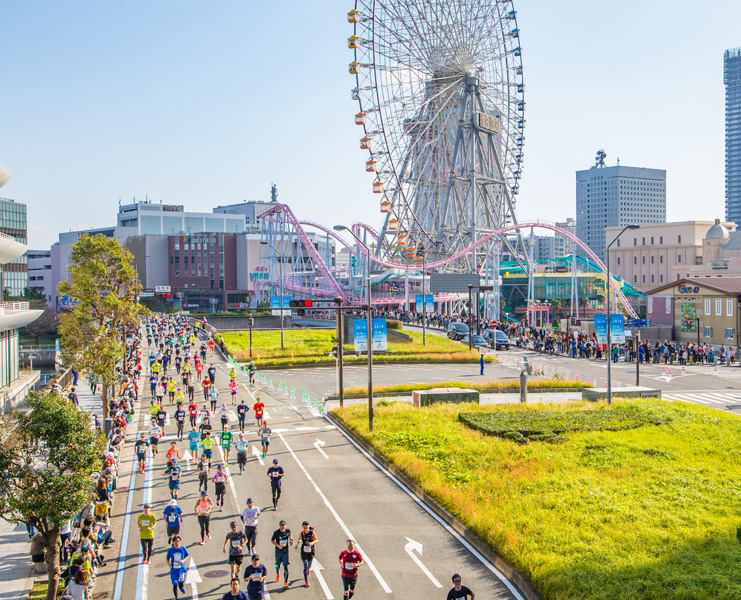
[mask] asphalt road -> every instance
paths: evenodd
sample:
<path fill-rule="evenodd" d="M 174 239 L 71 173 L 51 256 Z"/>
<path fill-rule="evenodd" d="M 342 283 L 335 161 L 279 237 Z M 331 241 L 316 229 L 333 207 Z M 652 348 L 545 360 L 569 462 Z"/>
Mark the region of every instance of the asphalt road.
<path fill-rule="evenodd" d="M 246 378 L 240 375 L 240 394 L 251 406 L 253 392 L 263 400 L 273 435 L 269 454 L 264 463 L 251 452 L 245 475 L 238 474 L 234 450 L 229 460 L 231 478 L 224 512 L 214 512 L 211 521 L 212 538 L 202 547 L 193 508 L 199 493 L 195 465 L 184 467 L 179 503 L 186 515 L 180 535 L 192 556 L 185 598 L 220 598 L 229 588 L 229 566 L 222 548 L 230 521 L 236 520 L 250 495 L 264 511 L 259 520 L 257 549 L 269 572 L 268 596 L 315 599 L 342 598 L 342 586 L 337 558 L 349 536 L 356 539 L 367 564 L 361 567 L 355 598 L 445 598 L 453 572 L 462 573 L 464 582 L 481 598 L 519 598 L 497 576 L 496 571 L 382 471 L 321 415 L 301 401 L 306 386 L 299 386 L 296 400 L 273 389 L 246 389 Z M 160 447 L 163 453 L 148 463 L 145 475 L 137 474 L 127 498 L 122 493 L 117 502 L 126 502 L 130 520 L 127 544 L 116 591 L 109 597 L 142 600 L 172 598 L 172 590 L 165 555 L 167 548 L 163 512 L 170 498 L 166 477 L 164 450 L 174 438 L 174 426 L 170 425 Z M 285 519 L 296 537 L 303 519 L 311 522 L 318 536 L 317 553 L 308 588 L 304 587 L 299 551 L 291 550 L 290 589 L 283 590 L 283 581 L 275 583 L 274 552 L 269 540 L 280 519 Z M 142 565 L 136 520 L 143 504 L 149 500 L 159 521 L 155 530 L 154 553 L 150 565 Z M 277 511 L 273 511 L 266 471 L 272 458 L 278 458 L 286 472 L 283 495 Z M 219 399 L 229 403 L 225 365 L 218 359 L 217 384 L 222 393 Z M 253 444 L 258 444 L 250 411 L 246 438 Z M 143 410 L 139 410 L 139 429 L 148 428 Z M 298 373 L 290 372 L 290 379 L 307 380 Z M 214 471 L 220 450 L 214 450 Z M 187 442 L 180 442 L 181 455 L 187 447 Z M 208 486 L 213 500 L 213 483 Z"/>

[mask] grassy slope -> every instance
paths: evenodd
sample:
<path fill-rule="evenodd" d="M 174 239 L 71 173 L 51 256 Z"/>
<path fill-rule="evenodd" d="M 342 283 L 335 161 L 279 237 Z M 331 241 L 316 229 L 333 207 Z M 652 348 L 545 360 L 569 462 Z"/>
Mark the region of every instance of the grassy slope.
<path fill-rule="evenodd" d="M 382 393 L 405 392 L 438 388 L 456 388 L 485 390 L 490 389 L 519 391 L 519 378 L 513 378 L 509 380 L 498 380 L 477 382 L 457 381 L 426 383 L 420 384 L 416 383 L 392 385 L 373 385 L 374 393 Z M 584 388 L 591 387 L 591 384 L 563 379 L 528 379 L 528 389 L 532 391 L 547 389 L 578 388 Z M 346 394 L 367 394 L 368 386 L 358 386 L 344 389 Z"/>
<path fill-rule="evenodd" d="M 456 419 L 459 412 L 606 409 L 604 404 L 533 405 L 500 407 L 469 405 L 440 405 L 420 410 L 401 403 L 378 403 L 373 436 L 367 436 L 367 415 L 361 406 L 346 407 L 338 413 L 526 575 L 547 600 L 700 600 L 714 598 L 741 598 L 741 582 L 736 574 L 741 555 L 735 529 L 741 524 L 741 494 L 740 490 L 741 421 L 735 416 L 695 405 L 644 400 L 634 402 L 671 417 L 670 424 L 624 431 L 572 433 L 565 444 L 530 443 L 523 446 L 468 429 Z"/>

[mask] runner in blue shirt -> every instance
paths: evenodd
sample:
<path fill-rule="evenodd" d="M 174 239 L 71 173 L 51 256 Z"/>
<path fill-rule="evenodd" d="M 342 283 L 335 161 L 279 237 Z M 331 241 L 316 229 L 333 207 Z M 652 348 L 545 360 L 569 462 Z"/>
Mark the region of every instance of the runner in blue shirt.
<path fill-rule="evenodd" d="M 244 433 L 240 432 L 239 435 L 239 439 L 234 442 L 234 444 L 237 454 L 237 462 L 240 470 L 240 474 L 243 474 L 245 469 L 247 458 L 247 452 L 249 447 L 249 443 L 244 439 Z"/>
<path fill-rule="evenodd" d="M 260 557 L 255 553 L 251 558 L 251 564 L 247 566 L 244 572 L 244 579 L 248 582 L 247 587 L 248 596 L 250 600 L 262 600 L 265 589 L 264 582 L 267 575 L 267 570 L 265 566 L 260 564 Z"/>
<path fill-rule="evenodd" d="M 195 464 L 198 458 L 198 446 L 200 439 L 199 434 L 194 427 L 188 435 L 189 445 L 189 450 L 192 455 L 192 459 Z"/>
<path fill-rule="evenodd" d="M 183 511 L 178 505 L 176 499 L 171 499 L 168 505 L 164 510 L 164 516 L 167 526 L 168 544 L 170 544 L 173 537 L 180 533 L 180 525 L 183 518 Z"/>
<path fill-rule="evenodd" d="M 167 551 L 166 558 L 167 563 L 170 568 L 170 575 L 173 588 L 173 593 L 176 600 L 178 599 L 178 590 L 185 594 L 185 579 L 187 571 L 187 560 L 189 553 L 185 547 L 181 545 L 180 536 L 176 535 L 172 537 L 172 547 Z"/>
<path fill-rule="evenodd" d="M 244 432 L 245 422 L 247 414 L 249 407 L 245 404 L 245 400 L 243 398 L 239 404 L 236 409 L 238 419 L 239 429 L 242 432 Z"/>

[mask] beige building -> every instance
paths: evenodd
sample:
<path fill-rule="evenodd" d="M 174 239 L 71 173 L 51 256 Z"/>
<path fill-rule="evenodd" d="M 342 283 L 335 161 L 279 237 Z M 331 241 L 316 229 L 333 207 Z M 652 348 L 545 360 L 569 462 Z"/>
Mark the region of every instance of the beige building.
<path fill-rule="evenodd" d="M 708 234 L 726 239 L 735 231 L 735 223 L 724 223 L 708 221 L 685 221 L 648 225 L 640 225 L 639 229 L 626 231 L 610 249 L 610 270 L 635 286 L 644 291 L 699 273 L 696 269 L 703 266 L 706 262 L 704 245 Z M 620 232 L 623 227 L 611 227 L 606 229 L 606 238 L 608 245 Z M 709 247 L 715 251 L 718 242 L 710 242 Z M 741 251 L 738 262 L 741 266 Z M 723 231 L 714 229 L 718 225 Z"/>

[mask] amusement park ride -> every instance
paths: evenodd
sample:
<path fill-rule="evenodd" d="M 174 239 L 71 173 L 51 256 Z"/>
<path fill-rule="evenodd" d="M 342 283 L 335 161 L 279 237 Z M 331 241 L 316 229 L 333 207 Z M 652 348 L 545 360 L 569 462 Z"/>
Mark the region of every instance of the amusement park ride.
<path fill-rule="evenodd" d="M 355 258 L 356 273 L 366 273 L 368 260 L 372 279 L 380 280 L 391 272 L 404 275 L 426 272 L 479 273 L 482 286 L 491 287 L 484 297 L 485 318 L 499 320 L 501 284 L 500 263 L 504 254 L 530 272 L 532 268 L 521 233 L 533 227 L 550 229 L 570 239 L 606 273 L 606 268 L 594 253 L 574 235 L 551 224 L 539 222 L 518 223 L 515 212 L 523 161 L 525 99 L 519 30 L 512 0 L 357 0 L 347 19 L 354 29 L 346 44 L 353 53 L 348 72 L 356 79 L 351 96 L 359 105 L 354 118 L 359 130 L 359 147 L 366 154 L 365 166 L 383 218 L 380 230 L 361 223 L 352 224 L 353 243 L 349 243 L 329 226 L 297 219 L 288 206 L 278 203 L 262 215 L 262 239 L 260 266 L 271 274 L 258 289 L 258 299 L 265 300 L 280 288 L 278 273 L 281 261 L 291 266 L 283 271 L 283 288 L 295 297 L 340 296 L 349 304 L 365 304 L 366 285 L 351 272 L 334 270 L 308 237 L 305 226 L 319 230 L 349 250 Z M 373 294 L 372 304 L 382 306 L 398 304 L 399 299 Z M 617 284 L 615 293 L 629 314 L 636 315 Z M 459 301 L 457 294 L 438 299 Z"/>

